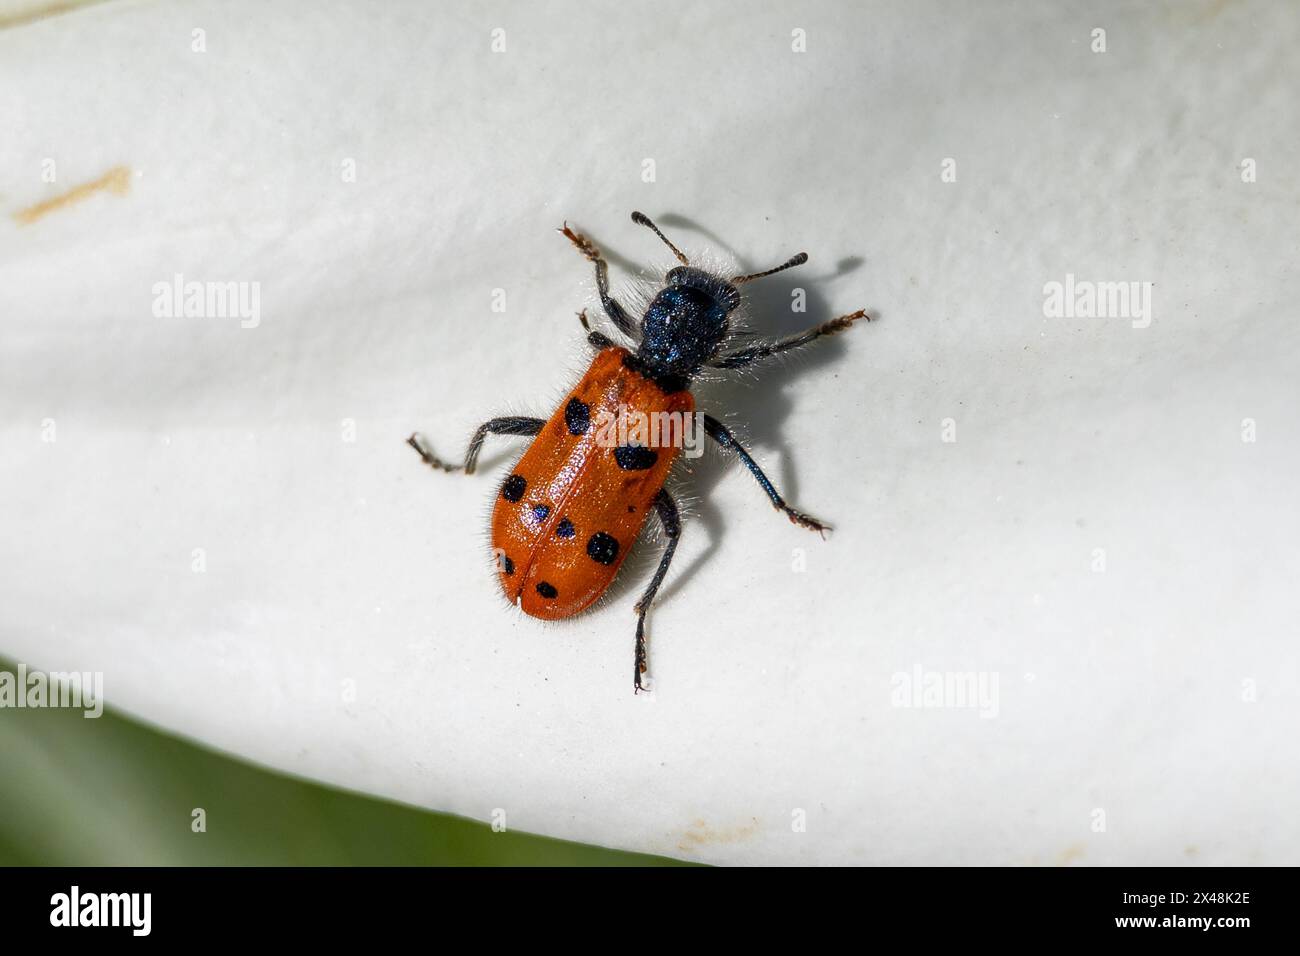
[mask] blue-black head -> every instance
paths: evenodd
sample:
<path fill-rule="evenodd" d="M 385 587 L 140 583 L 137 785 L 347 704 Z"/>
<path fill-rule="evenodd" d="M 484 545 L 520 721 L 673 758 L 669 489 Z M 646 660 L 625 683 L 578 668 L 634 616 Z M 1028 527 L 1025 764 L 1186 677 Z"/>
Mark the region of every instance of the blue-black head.
<path fill-rule="evenodd" d="M 632 220 L 653 230 L 682 264 L 666 273 L 666 284 L 654 297 L 641 320 L 641 339 L 637 353 L 637 361 L 649 375 L 667 381 L 680 382 L 682 386 L 719 352 L 730 328 L 730 316 L 740 306 L 741 298 L 738 285 L 804 263 L 808 257 L 802 252 L 779 266 L 756 274 L 726 278 L 690 265 L 684 254 L 641 212 L 633 212 Z"/>

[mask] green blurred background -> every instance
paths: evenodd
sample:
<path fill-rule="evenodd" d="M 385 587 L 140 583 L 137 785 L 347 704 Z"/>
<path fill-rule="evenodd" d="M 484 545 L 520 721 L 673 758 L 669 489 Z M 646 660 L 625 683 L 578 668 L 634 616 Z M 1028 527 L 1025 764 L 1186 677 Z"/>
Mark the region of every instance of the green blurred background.
<path fill-rule="evenodd" d="M 99 719 L 85 719 L 80 710 L 0 708 L 0 865 L 674 865 L 671 859 L 621 852 L 513 832 L 495 833 L 487 824 L 429 812 L 284 776 L 203 748 L 106 709 Z M 206 833 L 191 832 L 191 812 L 198 806 L 206 811 Z M 15 665 L 0 659 L 0 670 L 15 672 Z"/>

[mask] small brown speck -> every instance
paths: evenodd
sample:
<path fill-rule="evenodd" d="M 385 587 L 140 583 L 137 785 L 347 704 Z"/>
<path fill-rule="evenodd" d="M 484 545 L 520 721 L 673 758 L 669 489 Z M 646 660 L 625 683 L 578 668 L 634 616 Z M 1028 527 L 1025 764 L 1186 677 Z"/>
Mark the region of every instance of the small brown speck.
<path fill-rule="evenodd" d="M 120 196 L 129 192 L 131 171 L 127 166 L 117 166 L 109 170 L 98 179 L 78 185 L 61 195 L 35 204 L 14 214 L 14 219 L 21 225 L 29 225 L 52 212 L 78 203 L 101 191 L 108 191 Z"/>

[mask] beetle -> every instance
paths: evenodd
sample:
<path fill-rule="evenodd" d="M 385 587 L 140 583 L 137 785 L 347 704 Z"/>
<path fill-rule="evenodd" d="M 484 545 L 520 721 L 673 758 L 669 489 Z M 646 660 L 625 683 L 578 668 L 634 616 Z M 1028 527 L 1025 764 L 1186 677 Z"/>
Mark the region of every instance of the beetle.
<path fill-rule="evenodd" d="M 406 440 L 428 466 L 445 471 L 472 474 L 487 435 L 530 436 L 533 440 L 499 487 L 490 526 L 498 576 L 507 599 L 531 616 L 549 620 L 568 618 L 588 608 L 605 593 L 651 512 L 656 513 L 667 541 L 655 573 L 635 607 L 634 693 L 640 693 L 647 664 L 645 617 L 668 571 L 682 532 L 678 507 L 664 485 L 679 450 L 686 417 L 696 413 L 691 381 L 705 369 L 736 370 L 841 331 L 867 316 L 865 309 L 844 315 L 785 338 L 729 351 L 725 348 L 744 284 L 805 263 L 808 256 L 802 252 L 770 270 L 728 278 L 694 265 L 644 213 L 632 212 L 632 222 L 651 229 L 681 263 L 669 270 L 638 323 L 610 293 L 607 263 L 593 242 L 564 223 L 559 230 L 594 266 L 599 301 L 610 322 L 634 347 L 626 348 L 590 325 L 585 310 L 578 316 L 596 353 L 590 367 L 549 419 L 515 416 L 489 419 L 476 430 L 459 465 L 437 458 L 418 431 Z M 722 448 L 735 454 L 755 478 L 773 505 L 797 525 L 824 534 L 829 526 L 790 506 L 737 438 L 716 417 L 702 415 L 703 431 Z M 656 444 L 639 439 L 619 442 L 613 429 L 596 427 L 630 411 L 673 424 Z"/>

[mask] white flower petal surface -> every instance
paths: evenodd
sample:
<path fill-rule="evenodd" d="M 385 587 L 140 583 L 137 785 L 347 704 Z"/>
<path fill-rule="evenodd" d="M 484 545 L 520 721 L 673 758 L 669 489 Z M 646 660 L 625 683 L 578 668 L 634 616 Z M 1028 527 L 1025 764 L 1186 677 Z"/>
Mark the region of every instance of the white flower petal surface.
<path fill-rule="evenodd" d="M 375 4 L 214 2 L 108 3 L 42 18 L 13 3 L 0 21 L 0 601 L 0 653 L 34 667 L 102 671 L 109 703 L 180 734 L 295 774 L 553 836 L 725 863 L 1300 863 L 1296 726 L 1297 359 L 1298 9 L 1281 4 L 1100 5 L 1085 15 L 1031 2 L 973 9 L 942 4 Z M 587 360 L 575 311 L 599 315 L 590 267 L 554 229 L 567 219 L 607 251 L 616 286 L 673 260 L 631 210 L 644 210 L 692 256 L 710 251 L 757 271 L 806 249 L 810 264 L 747 287 L 749 329 L 776 336 L 864 307 L 874 319 L 754 374 L 700 388 L 700 405 L 735 426 L 792 504 L 834 525 L 826 541 L 777 515 L 744 469 L 712 452 L 682 470 L 685 534 L 665 590 L 650 616 L 652 695 L 632 696 L 633 606 L 660 548 L 643 540 L 608 605 L 545 627 L 503 603 L 488 562 L 485 515 L 519 439 L 491 439 L 478 477 L 433 473 L 403 443 L 414 429 L 451 457 L 481 420 L 503 413 L 548 414 Z M 217 315 L 168 316 L 176 283 L 236 284 Z M 1111 314 L 1086 316 L 1089 287 Z"/>

